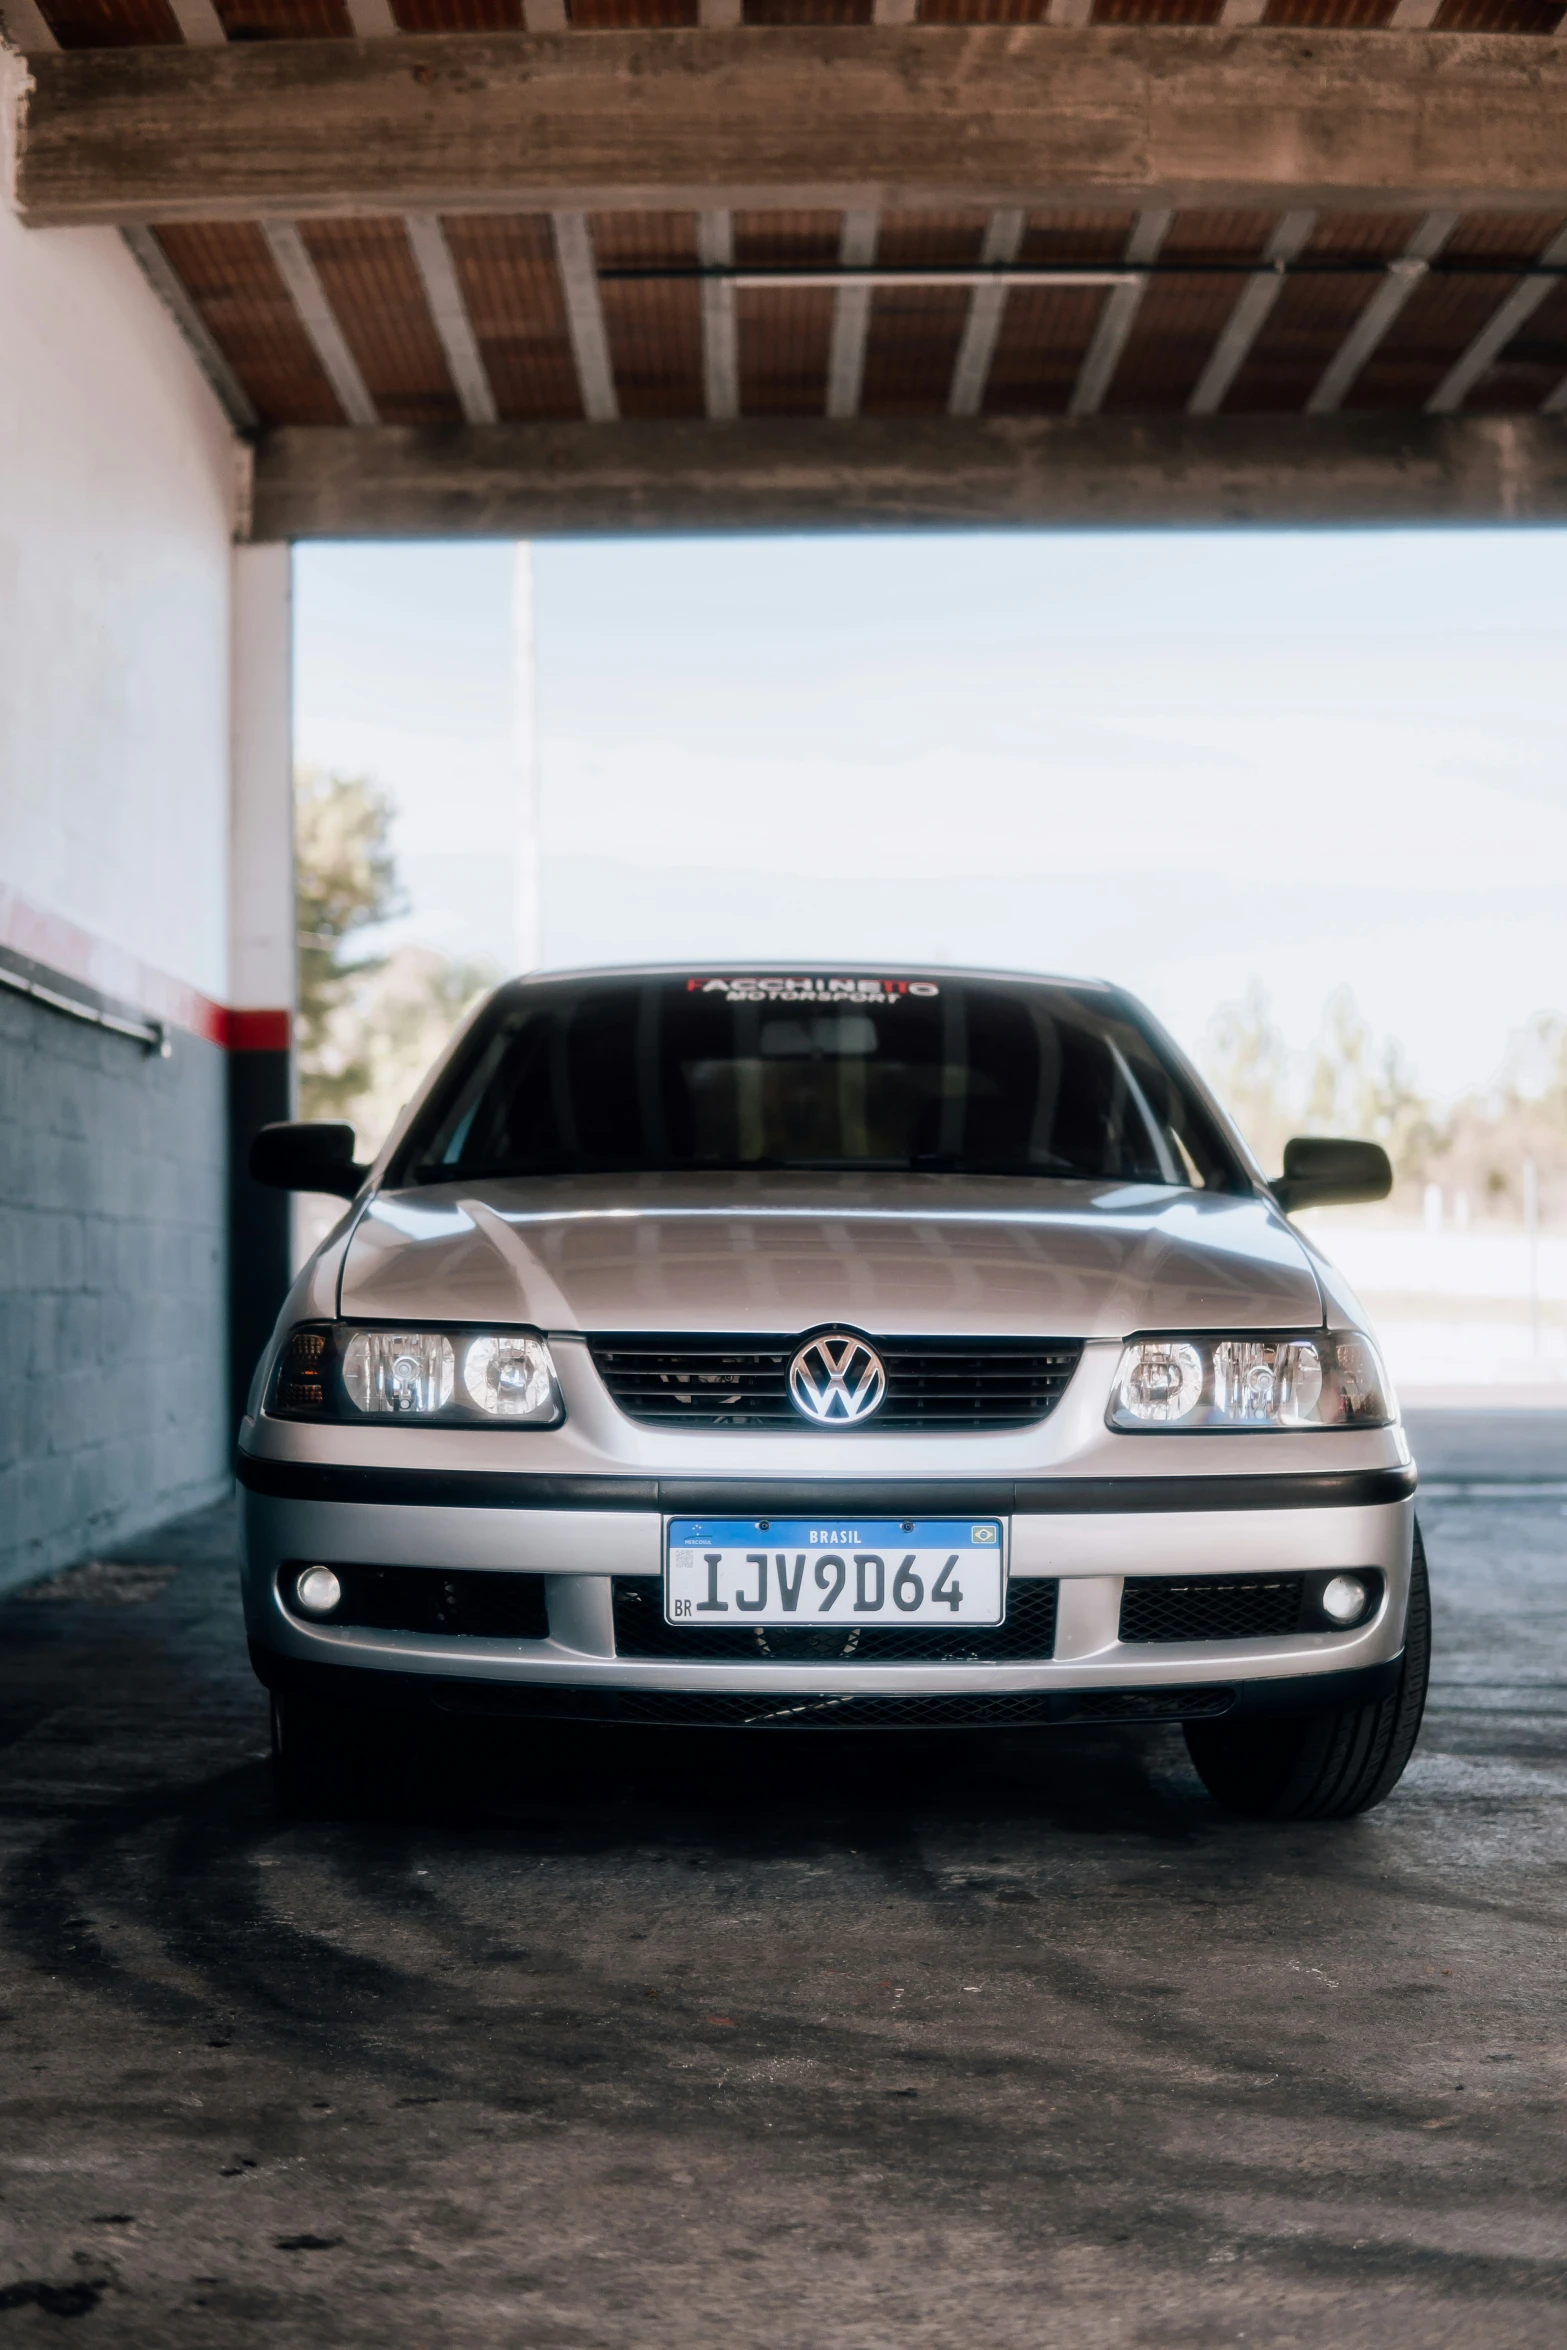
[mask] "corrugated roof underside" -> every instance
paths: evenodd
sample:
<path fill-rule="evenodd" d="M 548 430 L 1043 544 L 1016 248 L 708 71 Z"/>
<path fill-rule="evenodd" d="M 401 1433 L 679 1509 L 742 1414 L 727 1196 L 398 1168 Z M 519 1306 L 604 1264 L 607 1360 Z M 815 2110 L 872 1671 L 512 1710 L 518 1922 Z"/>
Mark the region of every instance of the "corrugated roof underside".
<path fill-rule="evenodd" d="M 168 0 L 40 0 L 43 14 L 63 48 L 84 48 L 177 43 L 182 35 Z M 344 0 L 215 0 L 228 38 L 243 41 L 353 37 Z M 390 0 L 398 29 L 412 34 L 524 30 L 523 0 Z M 1565 16 L 1562 0 L 1441 0 L 1435 30 L 1547 35 L 1555 32 Z M 568 23 L 578 31 L 695 26 L 699 20 L 699 0 L 567 0 Z M 1265 26 L 1380 31 L 1388 30 L 1397 0 L 1270 0 L 1262 20 Z M 742 21 L 748 25 L 870 25 L 874 0 L 744 0 Z M 1095 0 L 1090 21 L 1097 24 L 1202 26 L 1218 24 L 1223 0 Z M 917 22 L 953 24 L 1024 24 L 1044 21 L 1048 0 L 920 0 Z"/>
<path fill-rule="evenodd" d="M 214 340 L 250 396 L 263 424 L 333 425 L 344 421 L 342 411 L 260 229 L 251 224 L 178 224 L 157 231 L 167 255 Z"/>
<path fill-rule="evenodd" d="M 1274 279 L 1265 255 L 1279 215 L 1191 211 L 1170 221 L 1103 399 L 1108 413 L 1176 413 L 1189 403 L 1242 296 L 1260 278 L 1274 296 L 1223 397 L 1226 413 L 1298 413 L 1420 229 L 1418 215 L 1321 215 L 1294 268 Z M 697 214 L 593 214 L 588 225 L 599 274 L 577 297 L 599 303 L 618 413 L 627 418 L 701 418 L 706 396 Z M 500 417 L 521 422 L 580 418 L 584 405 L 552 224 L 546 215 L 451 216 L 442 223 L 455 277 Z M 305 223 L 301 232 L 327 301 L 384 423 L 455 423 L 462 412 L 403 221 L 387 219 Z M 172 264 L 266 424 L 339 422 L 338 400 L 259 229 L 246 225 L 177 225 L 159 231 Z M 1461 220 L 1429 274 L 1418 280 L 1342 402 L 1346 409 L 1416 411 L 1428 401 L 1562 225 L 1556 215 L 1501 215 Z M 875 286 L 867 300 L 858 407 L 868 416 L 937 416 L 948 410 L 973 295 L 968 286 Z M 833 288 L 778 284 L 735 289 L 738 408 L 744 416 L 825 414 L 837 304 Z M 988 413 L 1058 413 L 1067 409 L 1110 295 L 1104 286 L 1009 287 L 980 397 Z M 1567 375 L 1567 289 L 1535 279 L 1540 301 L 1466 397 L 1483 410 L 1533 411 Z M 737 212 L 730 223 L 738 271 L 835 267 L 842 251 L 843 217 L 835 212 Z M 1123 267 L 1138 220 L 1129 211 L 1032 213 L 1016 256 L 1021 267 Z M 888 213 L 878 227 L 877 262 L 907 269 L 975 266 L 988 226 L 983 212 Z"/>

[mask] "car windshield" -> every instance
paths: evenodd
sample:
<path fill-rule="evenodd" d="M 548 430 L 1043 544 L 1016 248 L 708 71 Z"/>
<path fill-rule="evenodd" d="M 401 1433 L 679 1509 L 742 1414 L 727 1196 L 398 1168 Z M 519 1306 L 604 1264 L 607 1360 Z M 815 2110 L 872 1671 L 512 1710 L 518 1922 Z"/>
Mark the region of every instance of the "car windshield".
<path fill-rule="evenodd" d="M 407 1136 L 391 1180 L 404 1183 L 497 1176 L 752 1169 L 932 1172 L 1086 1178 L 1235 1190 L 1245 1182 L 1213 1114 L 1123 1002 L 1103 990 L 984 979 L 823 974 L 773 978 L 694 975 L 621 976 L 524 984 L 499 994 Z"/>

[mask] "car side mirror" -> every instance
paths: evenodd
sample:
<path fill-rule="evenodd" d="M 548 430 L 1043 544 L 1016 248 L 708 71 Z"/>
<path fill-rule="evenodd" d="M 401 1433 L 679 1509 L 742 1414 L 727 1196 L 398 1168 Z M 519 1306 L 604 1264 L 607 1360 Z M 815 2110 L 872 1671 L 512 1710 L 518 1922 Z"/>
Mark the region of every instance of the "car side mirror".
<path fill-rule="evenodd" d="M 1394 1176 L 1386 1150 L 1377 1144 L 1356 1140 L 1297 1136 L 1285 1145 L 1283 1174 L 1271 1184 L 1272 1192 L 1287 1215 L 1310 1206 L 1376 1201 L 1389 1196 Z"/>
<path fill-rule="evenodd" d="M 369 1169 L 354 1160 L 355 1129 L 347 1123 L 291 1121 L 267 1124 L 253 1137 L 248 1170 L 257 1183 L 288 1191 L 323 1193 L 353 1199 Z"/>

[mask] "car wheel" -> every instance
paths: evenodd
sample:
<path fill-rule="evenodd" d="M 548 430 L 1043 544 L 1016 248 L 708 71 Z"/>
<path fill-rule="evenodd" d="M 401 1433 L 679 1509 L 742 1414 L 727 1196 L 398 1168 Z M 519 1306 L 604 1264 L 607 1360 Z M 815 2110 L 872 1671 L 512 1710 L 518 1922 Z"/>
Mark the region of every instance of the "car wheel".
<path fill-rule="evenodd" d="M 330 1706 L 292 1692 L 274 1692 L 271 1704 L 272 1777 L 275 1801 L 286 1817 L 329 1818 L 396 1811 L 407 1802 L 411 1753 L 406 1731 L 395 1717 Z"/>
<path fill-rule="evenodd" d="M 1430 1657 L 1430 1598 L 1423 1542 L 1415 1528 L 1405 1646 L 1399 1681 L 1387 1695 L 1368 1704 L 1292 1719 L 1236 1723 L 1190 1722 L 1184 1728 L 1189 1754 L 1209 1793 L 1230 1812 L 1257 1819 L 1346 1819 L 1380 1804 L 1398 1782 L 1414 1748 L 1424 1709 Z"/>

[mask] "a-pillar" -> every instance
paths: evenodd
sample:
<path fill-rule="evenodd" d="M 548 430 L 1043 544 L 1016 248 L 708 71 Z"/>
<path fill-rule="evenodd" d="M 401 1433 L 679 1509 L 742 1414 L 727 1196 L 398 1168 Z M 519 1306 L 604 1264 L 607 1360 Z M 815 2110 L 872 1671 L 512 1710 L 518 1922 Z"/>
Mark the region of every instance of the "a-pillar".
<path fill-rule="evenodd" d="M 232 598 L 229 1050 L 228 1061 L 229 1193 L 229 1328 L 232 1404 L 238 1420 L 254 1368 L 291 1279 L 291 1203 L 288 1195 L 255 1185 L 247 1171 L 250 1142 L 261 1125 L 292 1116 L 296 946 L 292 757 L 291 555 L 287 544 L 235 548 Z"/>

